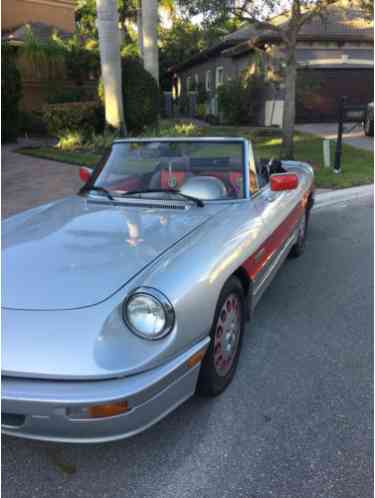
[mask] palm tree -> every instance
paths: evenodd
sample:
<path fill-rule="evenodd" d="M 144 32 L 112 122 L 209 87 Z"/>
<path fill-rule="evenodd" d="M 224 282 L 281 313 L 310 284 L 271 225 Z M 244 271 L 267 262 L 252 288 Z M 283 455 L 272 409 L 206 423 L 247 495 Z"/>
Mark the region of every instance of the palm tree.
<path fill-rule="evenodd" d="M 144 67 L 153 76 L 157 83 L 159 83 L 159 65 L 158 50 L 157 35 L 158 13 L 158 0 L 142 0 L 142 20 L 143 42 L 143 53 Z"/>
<path fill-rule="evenodd" d="M 96 0 L 97 14 L 97 23 L 99 38 L 99 43 L 101 66 L 101 71 L 104 88 L 105 116 L 107 124 L 119 130 L 121 134 L 126 133 L 122 94 L 122 79 L 121 68 L 120 45 L 120 36 L 118 27 L 119 19 L 116 0 Z"/>

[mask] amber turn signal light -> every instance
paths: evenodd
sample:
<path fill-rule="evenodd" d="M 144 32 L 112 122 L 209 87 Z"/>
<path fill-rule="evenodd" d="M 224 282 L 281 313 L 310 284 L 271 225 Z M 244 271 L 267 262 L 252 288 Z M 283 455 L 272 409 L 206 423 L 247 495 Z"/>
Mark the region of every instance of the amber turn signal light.
<path fill-rule="evenodd" d="M 192 368 L 200 362 L 202 361 L 205 355 L 206 351 L 206 349 L 203 350 L 198 352 L 193 355 L 193 356 L 188 359 L 187 364 L 188 368 Z"/>
<path fill-rule="evenodd" d="M 112 403 L 100 405 L 93 406 L 88 409 L 89 416 L 93 418 L 106 417 L 114 416 L 129 411 L 129 406 L 127 401 L 121 401 L 123 402 Z"/>

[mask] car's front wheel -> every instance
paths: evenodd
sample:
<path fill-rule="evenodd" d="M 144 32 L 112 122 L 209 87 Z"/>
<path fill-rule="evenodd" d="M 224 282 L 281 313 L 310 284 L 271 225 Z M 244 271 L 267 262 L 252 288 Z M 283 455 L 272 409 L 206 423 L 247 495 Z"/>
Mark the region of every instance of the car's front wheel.
<path fill-rule="evenodd" d="M 213 324 L 210 332 L 211 340 L 208 350 L 202 363 L 197 389 L 198 393 L 207 396 L 215 396 L 221 393 L 230 383 L 234 375 L 238 362 L 242 343 L 242 339 L 245 321 L 245 301 L 243 288 L 238 278 L 233 276 L 225 284 L 220 295 L 217 305 Z"/>

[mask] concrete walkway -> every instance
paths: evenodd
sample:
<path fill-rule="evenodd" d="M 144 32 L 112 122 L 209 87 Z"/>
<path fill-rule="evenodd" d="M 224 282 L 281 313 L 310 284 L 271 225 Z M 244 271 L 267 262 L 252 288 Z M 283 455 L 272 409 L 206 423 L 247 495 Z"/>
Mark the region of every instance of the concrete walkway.
<path fill-rule="evenodd" d="M 372 137 L 365 136 L 362 126 L 358 126 L 352 131 L 344 131 L 343 138 L 343 142 L 357 148 L 370 151 L 374 151 L 374 141 Z M 297 125 L 296 128 L 298 131 L 315 134 L 323 138 L 335 140 L 337 136 L 337 130 L 338 126 L 337 123 L 316 123 L 312 124 Z M 349 130 L 353 128 L 354 124 L 345 124 L 345 130 Z"/>
<path fill-rule="evenodd" d="M 53 161 L 26 156 L 16 153 L 15 150 L 23 146 L 35 145 L 35 143 L 29 141 L 19 140 L 18 144 L 11 144 L 3 146 L 1 155 L 2 161 L 2 216 L 6 217 L 55 199 L 74 194 L 77 192 L 81 184 L 79 177 L 79 167 Z"/>

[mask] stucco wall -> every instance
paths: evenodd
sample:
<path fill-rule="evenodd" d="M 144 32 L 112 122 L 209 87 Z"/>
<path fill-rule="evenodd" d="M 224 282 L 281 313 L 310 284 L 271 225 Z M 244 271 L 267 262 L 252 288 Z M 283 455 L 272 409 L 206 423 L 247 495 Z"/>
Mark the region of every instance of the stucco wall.
<path fill-rule="evenodd" d="M 74 8 L 75 4 L 74 0 L 2 0 L 1 4 L 2 24 L 2 29 L 7 30 L 31 22 L 40 22 L 57 27 L 65 31 L 74 32 Z"/>
<path fill-rule="evenodd" d="M 187 90 L 186 81 L 189 76 L 194 79 L 195 74 L 198 74 L 199 78 L 199 82 L 205 83 L 206 73 L 210 69 L 212 73 L 213 88 L 217 87 L 216 86 L 216 68 L 220 66 L 224 67 L 224 81 L 226 81 L 228 77 L 235 77 L 237 74 L 237 64 L 232 58 L 220 56 L 210 58 L 208 61 L 198 64 L 193 67 L 180 72 L 179 76 L 181 80 L 181 86 L 182 94 L 185 95 Z"/>

